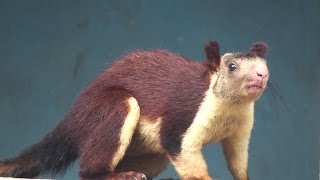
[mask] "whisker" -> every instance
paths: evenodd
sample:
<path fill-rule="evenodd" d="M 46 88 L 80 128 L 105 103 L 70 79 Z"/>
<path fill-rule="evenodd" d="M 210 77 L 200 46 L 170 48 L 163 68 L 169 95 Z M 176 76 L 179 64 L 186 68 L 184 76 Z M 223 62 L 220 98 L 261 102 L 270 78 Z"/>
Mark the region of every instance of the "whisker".
<path fill-rule="evenodd" d="M 277 114 L 279 114 L 278 103 L 277 105 L 276 101 L 277 103 L 276 94 L 274 91 L 275 91 L 273 86 L 270 84 L 272 84 L 269 80 L 268 85 L 268 87 L 267 91 L 269 98 L 269 104 L 271 107 L 275 107 L 276 113 Z"/>
<path fill-rule="evenodd" d="M 278 86 L 274 83 L 274 80 L 273 82 L 270 80 L 269 79 L 268 86 L 270 87 L 270 91 L 273 97 L 272 96 L 273 101 L 274 99 L 276 103 L 278 98 L 279 99 L 281 103 L 287 112 L 289 112 L 289 110 L 288 106 L 283 97 L 280 93 L 279 90 Z"/>
<path fill-rule="evenodd" d="M 269 98 L 268 97 L 269 103 L 269 105 L 273 107 L 275 104 L 274 105 L 275 99 L 275 98 L 274 94 L 272 90 L 272 89 L 273 88 L 267 90 L 267 91 Z"/>

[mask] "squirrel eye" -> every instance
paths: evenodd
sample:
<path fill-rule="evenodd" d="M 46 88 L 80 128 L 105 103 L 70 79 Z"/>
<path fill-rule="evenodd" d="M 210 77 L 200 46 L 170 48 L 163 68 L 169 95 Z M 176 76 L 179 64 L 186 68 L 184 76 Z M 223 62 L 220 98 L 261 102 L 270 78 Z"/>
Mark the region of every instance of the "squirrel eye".
<path fill-rule="evenodd" d="M 235 63 L 231 63 L 228 65 L 229 71 L 233 71 L 237 69 L 237 65 Z"/>

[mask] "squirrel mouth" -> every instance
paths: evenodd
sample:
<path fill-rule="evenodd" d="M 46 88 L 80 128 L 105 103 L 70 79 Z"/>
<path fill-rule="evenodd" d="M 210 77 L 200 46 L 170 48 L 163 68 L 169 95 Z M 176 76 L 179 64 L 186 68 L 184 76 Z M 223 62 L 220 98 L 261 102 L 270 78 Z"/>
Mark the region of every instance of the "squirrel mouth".
<path fill-rule="evenodd" d="M 247 90 L 247 92 L 251 94 L 252 93 L 257 94 L 255 93 L 260 93 L 264 88 L 264 87 L 262 83 L 253 83 L 255 84 L 250 84 L 246 86 Z"/>

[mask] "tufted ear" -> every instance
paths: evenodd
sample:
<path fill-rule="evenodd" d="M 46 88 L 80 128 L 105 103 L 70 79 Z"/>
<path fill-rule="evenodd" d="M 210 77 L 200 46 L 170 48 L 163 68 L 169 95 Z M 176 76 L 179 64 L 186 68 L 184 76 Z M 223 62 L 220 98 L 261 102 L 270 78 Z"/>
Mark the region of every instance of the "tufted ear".
<path fill-rule="evenodd" d="M 207 64 L 212 71 L 217 71 L 215 70 L 219 67 L 221 59 L 220 56 L 219 45 L 217 41 L 209 41 L 205 46 L 205 52 L 207 60 L 206 64 Z"/>
<path fill-rule="evenodd" d="M 267 53 L 269 48 L 267 43 L 263 42 L 256 42 L 252 44 L 250 50 L 251 53 L 255 54 L 260 57 L 264 58 L 266 54 Z"/>

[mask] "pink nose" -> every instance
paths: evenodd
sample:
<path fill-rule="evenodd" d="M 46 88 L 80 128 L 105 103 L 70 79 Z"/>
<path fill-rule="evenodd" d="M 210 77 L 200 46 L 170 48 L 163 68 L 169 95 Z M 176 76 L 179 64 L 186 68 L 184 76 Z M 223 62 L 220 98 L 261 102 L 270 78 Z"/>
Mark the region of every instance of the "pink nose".
<path fill-rule="evenodd" d="M 257 76 L 258 76 L 262 78 L 266 78 L 267 77 L 269 73 L 267 68 L 264 66 L 258 66 L 257 68 L 256 66 L 256 70 Z"/>

